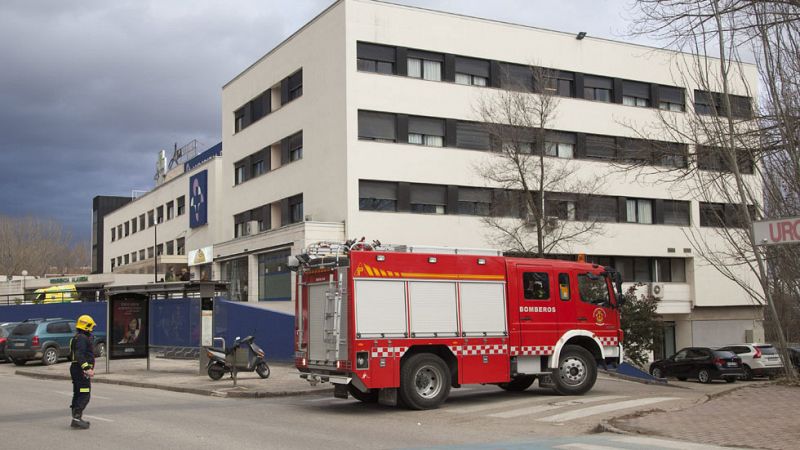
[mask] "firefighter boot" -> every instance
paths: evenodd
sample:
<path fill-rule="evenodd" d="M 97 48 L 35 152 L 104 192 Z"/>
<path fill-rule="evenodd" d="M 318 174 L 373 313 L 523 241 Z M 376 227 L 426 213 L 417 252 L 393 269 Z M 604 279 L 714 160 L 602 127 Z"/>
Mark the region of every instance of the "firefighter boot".
<path fill-rule="evenodd" d="M 89 421 L 84 421 L 82 418 L 82 411 L 74 409 L 72 411 L 72 416 L 71 427 L 79 429 L 89 429 L 90 425 Z"/>

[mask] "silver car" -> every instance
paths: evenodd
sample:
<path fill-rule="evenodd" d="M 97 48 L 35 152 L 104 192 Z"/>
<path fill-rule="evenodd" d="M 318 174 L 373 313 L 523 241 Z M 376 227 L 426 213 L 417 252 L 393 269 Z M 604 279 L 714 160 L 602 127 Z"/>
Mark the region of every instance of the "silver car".
<path fill-rule="evenodd" d="M 776 348 L 770 344 L 752 343 L 729 345 L 718 349 L 720 350 L 731 351 L 737 354 L 742 361 L 744 372 L 743 380 L 751 380 L 757 376 L 765 376 L 772 378 L 783 371 L 783 364 L 779 354 Z"/>

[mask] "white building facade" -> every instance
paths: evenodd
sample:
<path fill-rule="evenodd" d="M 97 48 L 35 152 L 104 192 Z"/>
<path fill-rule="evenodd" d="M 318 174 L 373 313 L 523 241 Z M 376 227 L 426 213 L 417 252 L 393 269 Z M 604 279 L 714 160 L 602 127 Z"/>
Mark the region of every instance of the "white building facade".
<path fill-rule="evenodd" d="M 495 157 L 493 139 L 477 121 L 476 104 L 508 87 L 510 74 L 519 74 L 515 82 L 534 83 L 524 79 L 525 66 L 543 66 L 558 73 L 551 87 L 560 100 L 552 126 L 555 156 L 573 158 L 577 177 L 604 177 L 603 190 L 590 198 L 591 208 L 580 210 L 568 192 L 561 192 L 560 220 L 598 220 L 604 222 L 604 234 L 586 245 L 569 248 L 562 257 L 585 254 L 589 260 L 618 267 L 628 281 L 660 286 L 659 312 L 667 323 L 662 352 L 666 354 L 687 345 L 718 345 L 763 337 L 762 312 L 741 289 L 698 259 L 685 231 L 713 229 L 704 212 L 719 205 L 700 202 L 685 185 L 648 176 L 635 178 L 618 169 L 627 145 L 637 146 L 635 126 L 656 123 L 660 113 L 673 115 L 678 121 L 694 106 L 697 86 L 676 84 L 676 75 L 688 56 L 652 48 L 486 20 L 366 0 L 341 0 L 334 4 L 222 88 L 222 138 L 224 151 L 209 168 L 208 230 L 191 234 L 184 219 L 164 231 L 175 240 L 183 232 L 195 248 L 213 246 L 213 278 L 231 281 L 232 297 L 293 314 L 291 275 L 286 266 L 286 257 L 312 242 L 365 236 L 388 243 L 483 248 L 495 246 L 480 215 L 491 214 L 499 199 L 509 196 L 482 178 L 475 169 Z M 184 182 L 179 189 L 163 195 L 155 191 L 109 215 L 106 224 L 126 221 L 181 194 Z M 108 261 L 152 246 L 151 234 L 129 246 L 107 242 Z M 656 162 L 665 165 L 695 164 L 678 141 L 685 154 Z M 743 79 L 756 86 L 756 68 L 746 65 Z M 525 212 L 513 207 L 503 214 L 518 216 Z M 744 85 L 732 89 L 747 92 Z"/>

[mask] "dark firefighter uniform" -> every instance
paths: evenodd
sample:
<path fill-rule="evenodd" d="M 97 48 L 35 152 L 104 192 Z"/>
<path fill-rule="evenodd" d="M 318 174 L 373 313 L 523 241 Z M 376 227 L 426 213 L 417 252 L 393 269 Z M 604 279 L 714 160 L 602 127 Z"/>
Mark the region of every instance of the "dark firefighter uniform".
<path fill-rule="evenodd" d="M 94 369 L 95 360 L 91 332 L 96 324 L 89 315 L 82 315 L 77 321 L 76 326 L 77 332 L 70 342 L 70 358 L 72 362 L 70 366 L 70 373 L 73 385 L 73 395 L 71 407 L 72 411 L 72 417 L 71 428 L 89 429 L 89 422 L 82 420 L 82 413 L 90 401 L 91 389 L 91 380 L 89 371 Z"/>

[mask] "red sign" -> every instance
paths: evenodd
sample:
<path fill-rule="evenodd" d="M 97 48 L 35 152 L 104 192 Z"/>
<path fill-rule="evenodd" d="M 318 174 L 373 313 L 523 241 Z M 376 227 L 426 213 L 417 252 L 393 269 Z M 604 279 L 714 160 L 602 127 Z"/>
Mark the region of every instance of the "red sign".
<path fill-rule="evenodd" d="M 756 222 L 753 225 L 753 234 L 756 245 L 770 245 L 796 243 L 800 243 L 800 216 L 793 218 L 787 218 Z"/>

